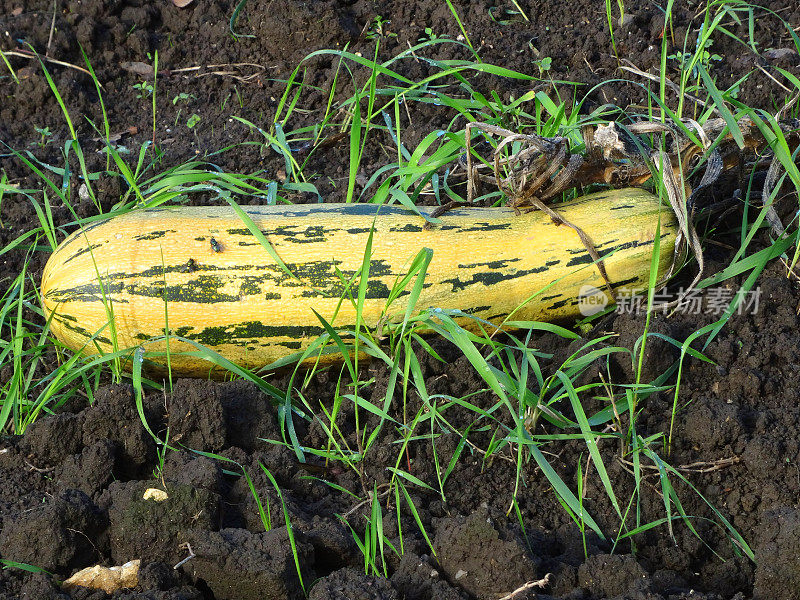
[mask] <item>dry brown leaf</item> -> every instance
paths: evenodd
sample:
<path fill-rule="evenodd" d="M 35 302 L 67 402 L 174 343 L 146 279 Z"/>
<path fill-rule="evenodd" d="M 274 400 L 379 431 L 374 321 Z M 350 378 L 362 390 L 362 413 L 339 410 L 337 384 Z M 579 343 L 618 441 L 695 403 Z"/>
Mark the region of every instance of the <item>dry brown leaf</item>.
<path fill-rule="evenodd" d="M 105 567 L 98 565 L 86 568 L 76 573 L 62 584 L 64 588 L 79 586 L 91 589 L 100 589 L 109 594 L 119 589 L 136 587 L 138 583 L 138 575 L 140 560 L 136 559 L 128 562 L 121 566 Z"/>
<path fill-rule="evenodd" d="M 764 51 L 763 55 L 769 59 L 778 60 L 789 57 L 796 56 L 798 52 L 793 48 L 780 48 L 776 49 L 769 49 Z"/>
<path fill-rule="evenodd" d="M 125 70 L 142 76 L 151 77 L 153 76 L 154 72 L 153 66 L 149 64 L 143 62 L 137 61 L 132 62 L 124 62 L 120 63 L 121 68 Z"/>
<path fill-rule="evenodd" d="M 175 6 L 179 8 L 183 8 L 187 6 L 193 2 L 193 0 L 172 0 L 172 2 Z"/>
<path fill-rule="evenodd" d="M 22 14 L 23 10 L 23 8 L 21 7 L 16 7 L 11 11 L 11 15 L 14 16 L 18 16 Z"/>
<path fill-rule="evenodd" d="M 131 126 L 126 129 L 122 131 L 110 134 L 107 139 L 103 136 L 91 138 L 92 141 L 97 142 L 102 142 L 107 141 L 111 143 L 115 143 L 119 141 L 126 135 L 136 135 L 138 132 L 138 128 L 135 126 Z"/>

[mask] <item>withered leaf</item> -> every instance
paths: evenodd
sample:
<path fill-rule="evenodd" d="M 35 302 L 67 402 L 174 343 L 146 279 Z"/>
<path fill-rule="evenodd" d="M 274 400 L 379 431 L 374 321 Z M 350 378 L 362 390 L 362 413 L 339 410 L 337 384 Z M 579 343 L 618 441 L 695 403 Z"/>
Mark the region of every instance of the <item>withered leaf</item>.
<path fill-rule="evenodd" d="M 111 133 L 107 138 L 103 136 L 91 138 L 92 141 L 97 142 L 102 142 L 107 141 L 111 143 L 115 143 L 119 141 L 126 135 L 136 135 L 138 132 L 138 128 L 135 126 L 131 126 L 126 129 L 115 133 Z"/>
<path fill-rule="evenodd" d="M 148 77 L 152 77 L 154 73 L 153 65 L 138 61 L 132 62 L 124 62 L 120 63 L 121 68 L 132 73 L 142 76 Z"/>
<path fill-rule="evenodd" d="M 797 51 L 793 48 L 780 48 L 776 49 L 770 49 L 766 50 L 763 54 L 766 58 L 775 60 L 779 60 L 785 58 L 793 56 L 797 56 Z"/>

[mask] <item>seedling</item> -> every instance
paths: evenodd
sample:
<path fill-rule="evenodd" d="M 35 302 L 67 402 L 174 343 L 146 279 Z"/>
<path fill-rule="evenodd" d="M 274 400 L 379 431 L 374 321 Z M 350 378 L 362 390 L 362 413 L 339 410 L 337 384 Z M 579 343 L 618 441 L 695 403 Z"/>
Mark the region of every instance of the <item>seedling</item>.
<path fill-rule="evenodd" d="M 434 41 L 438 39 L 445 39 L 449 37 L 446 35 L 438 35 L 434 33 L 431 27 L 426 27 L 424 30 L 424 35 L 420 36 L 418 39 L 419 42 L 430 42 Z"/>
<path fill-rule="evenodd" d="M 390 20 L 386 20 L 381 15 L 377 15 L 370 26 L 365 33 L 365 38 L 372 40 L 378 39 L 382 37 L 397 37 L 396 33 L 387 31 L 386 28 L 391 22 Z"/>
<path fill-rule="evenodd" d="M 694 63 L 692 67 L 691 74 L 693 78 L 697 78 L 699 74 L 698 68 L 696 63 L 702 64 L 708 71 L 712 61 L 721 61 L 723 57 L 718 54 L 711 53 L 709 49 L 712 44 L 712 40 L 708 39 L 703 45 L 702 49 L 698 48 L 694 53 L 686 52 L 677 52 L 667 56 L 668 59 L 676 61 L 680 70 L 683 70 Z M 698 58 L 695 62 L 693 60 L 696 54 Z"/>
<path fill-rule="evenodd" d="M 540 76 L 544 75 L 545 72 L 549 71 L 552 65 L 552 57 L 545 57 L 541 59 L 534 61 L 534 65 L 536 65 L 539 71 Z"/>
<path fill-rule="evenodd" d="M 42 128 L 34 126 L 35 131 L 40 135 L 40 139 L 38 143 L 39 147 L 43 149 L 49 142 L 49 139 L 52 135 L 50 128 L 46 126 Z"/>
<path fill-rule="evenodd" d="M 137 91 L 136 98 L 139 99 L 144 98 L 148 98 L 152 96 L 154 89 L 152 84 L 148 82 L 142 82 L 131 86 Z"/>
<path fill-rule="evenodd" d="M 173 98 L 172 104 L 176 106 L 178 102 L 184 102 L 188 103 L 192 100 L 196 100 L 198 98 L 194 94 L 190 94 L 183 92 L 181 92 Z"/>
<path fill-rule="evenodd" d="M 157 465 L 152 474 L 153 478 L 161 481 L 163 488 L 166 489 L 166 484 L 164 480 L 164 468 L 166 453 L 169 448 L 168 444 L 169 440 L 169 429 L 168 427 L 163 442 L 157 442 L 159 446 L 157 450 Z"/>

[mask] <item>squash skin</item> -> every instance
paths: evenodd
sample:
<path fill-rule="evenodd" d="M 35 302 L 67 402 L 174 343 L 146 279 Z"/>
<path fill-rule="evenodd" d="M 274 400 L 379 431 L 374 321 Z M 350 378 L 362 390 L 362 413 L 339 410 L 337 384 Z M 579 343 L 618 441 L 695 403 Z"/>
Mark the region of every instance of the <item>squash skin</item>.
<path fill-rule="evenodd" d="M 426 246 L 434 251 L 417 308 L 459 309 L 497 324 L 539 290 L 560 279 L 514 313 L 513 320 L 559 321 L 579 316 L 578 295 L 583 286 L 604 287 L 604 282 L 577 234 L 537 211 L 516 215 L 508 208 L 452 210 L 440 218 L 441 223 L 425 231 L 423 219 L 402 207 L 365 204 L 318 204 L 306 205 L 243 207 L 296 278 L 284 273 L 230 207 L 167 207 L 140 210 L 94 223 L 68 237 L 50 257 L 42 276 L 42 300 L 46 319 L 52 314 L 51 330 L 67 347 L 88 355 L 112 350 L 108 307 L 112 309 L 119 349 L 144 345 L 148 351 L 165 351 L 165 343 L 147 341 L 165 335 L 165 303 L 171 333 L 204 345 L 245 368 L 260 368 L 304 349 L 324 330 L 313 309 L 337 328 L 353 328 L 356 312 L 349 300 L 340 301 L 346 289 L 336 270 L 347 280 L 356 274 L 351 294 L 357 296 L 357 282 L 369 233 L 374 226 L 370 274 L 363 313 L 364 323 L 374 328 L 385 311 L 387 295 L 419 250 Z M 660 219 L 661 253 L 659 280 L 672 263 L 677 229 L 675 215 L 644 189 L 628 188 L 584 196 L 557 206 L 564 218 L 579 226 L 592 238 L 614 287 L 636 289 L 647 287 L 654 235 Z M 200 358 L 180 354 L 197 348 L 174 338 L 170 340 L 170 365 L 173 375 L 206 377 L 214 366 Z M 405 309 L 405 293 L 389 306 L 389 318 L 401 318 Z M 462 326 L 476 327 L 472 319 L 462 319 Z M 166 359 L 155 358 L 155 365 L 165 366 Z"/>

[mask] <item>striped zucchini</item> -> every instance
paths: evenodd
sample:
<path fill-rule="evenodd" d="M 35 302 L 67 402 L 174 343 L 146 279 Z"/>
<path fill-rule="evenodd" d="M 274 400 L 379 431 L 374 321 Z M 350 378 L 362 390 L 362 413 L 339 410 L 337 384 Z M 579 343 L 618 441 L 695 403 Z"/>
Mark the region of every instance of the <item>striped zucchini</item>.
<path fill-rule="evenodd" d="M 46 317 L 53 313 L 52 332 L 70 348 L 86 353 L 111 351 L 111 331 L 116 332 L 118 348 L 134 347 L 165 334 L 165 308 L 171 333 L 209 347 L 232 361 L 248 368 L 261 367 L 307 347 L 324 329 L 313 310 L 330 321 L 338 328 L 352 328 L 356 311 L 349 301 L 339 301 L 346 290 L 341 278 L 357 280 L 370 230 L 374 227 L 370 273 L 363 313 L 364 323 L 375 327 L 386 307 L 387 295 L 421 248 L 428 247 L 433 253 L 417 308 L 457 309 L 497 324 L 535 293 L 553 284 L 514 313 L 514 320 L 558 320 L 578 316 L 578 292 L 587 285 L 603 288 L 604 282 L 574 230 L 556 225 L 540 211 L 515 216 L 510 209 L 456 209 L 442 217 L 439 225 L 427 231 L 420 216 L 398 206 L 316 204 L 244 208 L 294 276 L 287 275 L 230 207 L 172 207 L 140 210 L 88 225 L 65 240 L 48 261 L 43 275 L 42 296 Z M 661 276 L 671 263 L 677 229 L 674 215 L 644 190 L 631 188 L 589 195 L 559 206 L 561 215 L 587 232 L 603 258 L 610 279 L 616 288 L 646 287 L 657 222 L 661 221 Z M 178 353 L 197 348 L 172 338 L 170 346 L 173 373 L 200 376 L 209 373 L 209 362 Z M 389 315 L 403 315 L 405 294 L 391 305 Z M 149 350 L 165 350 L 164 340 L 144 345 Z M 114 328 L 109 327 L 109 314 L 113 314 Z"/>

